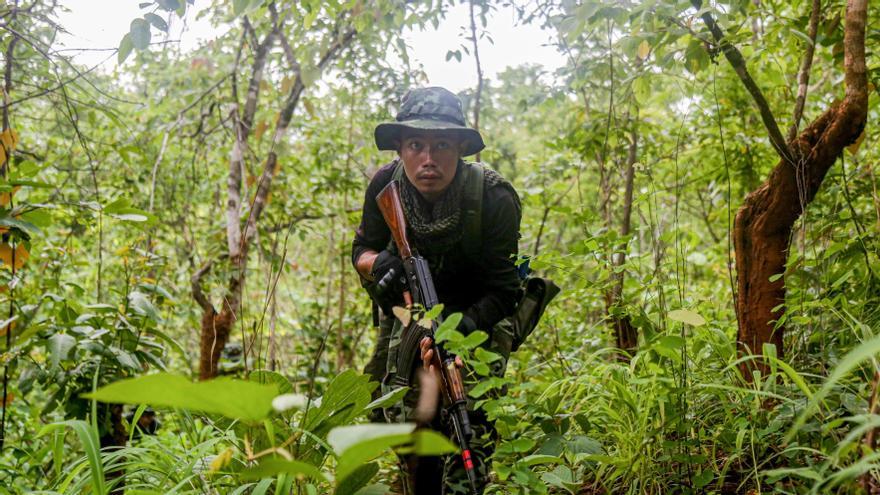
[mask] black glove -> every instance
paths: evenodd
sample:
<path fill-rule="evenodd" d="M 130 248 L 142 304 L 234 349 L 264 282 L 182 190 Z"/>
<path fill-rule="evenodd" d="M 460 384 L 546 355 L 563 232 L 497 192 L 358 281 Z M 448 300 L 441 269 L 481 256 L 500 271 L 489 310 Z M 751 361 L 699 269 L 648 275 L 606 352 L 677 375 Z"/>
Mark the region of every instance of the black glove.
<path fill-rule="evenodd" d="M 392 314 L 391 307 L 403 305 L 403 293 L 406 288 L 406 277 L 401 259 L 387 250 L 384 250 L 375 258 L 371 273 L 374 281 L 366 285 L 367 292 L 382 310 L 384 314 L 388 315 Z"/>

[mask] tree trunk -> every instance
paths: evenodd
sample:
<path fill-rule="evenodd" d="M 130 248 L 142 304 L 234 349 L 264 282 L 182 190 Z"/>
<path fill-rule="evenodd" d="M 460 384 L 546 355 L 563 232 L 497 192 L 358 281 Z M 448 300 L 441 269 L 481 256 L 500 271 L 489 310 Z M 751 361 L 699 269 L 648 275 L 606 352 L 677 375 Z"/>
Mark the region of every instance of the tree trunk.
<path fill-rule="evenodd" d="M 615 338 L 617 348 L 624 352 L 618 357 L 626 361 L 638 346 L 638 334 L 628 315 L 620 314 L 619 310 L 622 299 L 625 273 L 620 268 L 625 264 L 628 241 L 623 239 L 612 254 L 611 265 L 613 269 L 611 277 L 612 284 L 605 297 L 606 301 L 606 309 Z M 637 120 L 633 118 L 624 179 L 625 183 L 624 202 L 619 235 L 624 239 L 630 234 L 633 197 L 634 169 L 637 157 L 638 136 L 637 127 Z"/>
<path fill-rule="evenodd" d="M 793 163 L 783 158 L 760 187 L 748 195 L 736 216 L 734 231 L 736 258 L 738 297 L 736 311 L 739 318 L 738 347 L 741 353 L 761 353 L 764 343 L 775 343 L 778 355 L 782 355 L 784 328 L 773 323 L 783 314 L 785 297 L 784 275 L 790 239 L 793 225 L 816 195 L 827 172 L 847 145 L 855 141 L 865 126 L 868 101 L 864 46 L 867 0 L 849 0 L 846 13 L 844 46 L 845 50 L 845 76 L 846 96 L 842 102 L 835 104 L 805 129 L 789 146 L 794 158 Z"/>
<path fill-rule="evenodd" d="M 227 243 L 230 274 L 219 314 L 202 291 L 201 278 L 210 271 L 213 261 L 209 262 L 194 274 L 191 280 L 193 297 L 202 309 L 200 336 L 200 359 L 199 376 L 202 381 L 217 376 L 219 358 L 242 308 L 242 300 L 247 270 L 247 259 L 249 247 L 255 240 L 259 218 L 268 204 L 272 181 L 279 170 L 277 151 L 285 139 L 294 111 L 305 88 L 299 64 L 291 48 L 278 29 L 267 34 L 256 50 L 244 110 L 240 120 L 235 121 L 235 138 L 231 155 L 227 183 Z M 248 137 L 254 120 L 259 92 L 267 57 L 276 39 L 280 40 L 292 70 L 296 70 L 296 77 L 280 111 L 273 135 L 273 143 L 264 163 L 247 217 L 243 220 L 241 204 L 242 172 L 248 148 Z M 324 51 L 317 65 L 319 71 L 324 69 L 354 38 L 356 31 L 349 27 L 336 38 Z M 236 88 L 233 82 L 233 98 L 237 101 Z M 245 30 L 251 29 L 245 17 Z M 247 348 L 243 357 L 247 366 Z M 232 117 L 238 116 L 236 108 Z M 242 219 L 245 227 L 242 232 Z"/>

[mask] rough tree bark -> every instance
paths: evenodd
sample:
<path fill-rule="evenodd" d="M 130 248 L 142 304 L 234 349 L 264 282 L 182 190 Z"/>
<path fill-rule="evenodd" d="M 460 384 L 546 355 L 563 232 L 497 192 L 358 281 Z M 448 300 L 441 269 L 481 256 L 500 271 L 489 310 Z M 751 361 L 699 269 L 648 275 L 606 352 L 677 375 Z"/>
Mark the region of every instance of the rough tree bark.
<path fill-rule="evenodd" d="M 867 0 L 849 0 L 847 4 L 844 33 L 845 99 L 835 103 L 790 142 L 782 143 L 778 128 L 766 102 L 749 75 L 742 57 L 733 45 L 729 44 L 708 13 L 701 15 L 730 63 L 756 101 L 773 145 L 782 158 L 764 183 L 748 195 L 736 216 L 734 228 L 738 296 L 736 311 L 739 318 L 738 348 L 741 353 L 761 353 L 764 343 L 775 344 L 779 355 L 783 352 L 784 327 L 776 328 L 775 321 L 782 315 L 785 298 L 785 276 L 770 282 L 772 276 L 784 273 L 793 225 L 816 195 L 827 172 L 846 146 L 856 141 L 866 123 L 868 97 L 865 58 L 865 30 L 867 15 Z"/>
<path fill-rule="evenodd" d="M 243 112 L 235 127 L 235 139 L 230 159 L 227 183 L 227 237 L 229 277 L 219 312 L 201 290 L 201 280 L 212 268 L 213 260 L 208 262 L 193 275 L 191 280 L 193 297 L 202 309 L 200 342 L 199 378 L 203 380 L 216 377 L 220 355 L 240 314 L 246 277 L 248 251 L 257 234 L 257 225 L 263 211 L 267 205 L 273 179 L 278 171 L 278 156 L 276 151 L 285 139 L 294 111 L 305 88 L 299 64 L 291 47 L 276 26 L 256 48 Z M 284 102 L 274 129 L 273 142 L 262 169 L 247 217 L 243 219 L 241 205 L 242 173 L 248 150 L 248 140 L 256 112 L 260 88 L 267 57 L 276 40 L 280 39 L 286 59 L 296 76 Z M 316 66 L 320 72 L 352 41 L 356 32 L 351 27 L 344 31 L 340 31 L 335 41 L 326 48 Z M 245 17 L 245 32 L 250 31 L 251 27 Z"/>

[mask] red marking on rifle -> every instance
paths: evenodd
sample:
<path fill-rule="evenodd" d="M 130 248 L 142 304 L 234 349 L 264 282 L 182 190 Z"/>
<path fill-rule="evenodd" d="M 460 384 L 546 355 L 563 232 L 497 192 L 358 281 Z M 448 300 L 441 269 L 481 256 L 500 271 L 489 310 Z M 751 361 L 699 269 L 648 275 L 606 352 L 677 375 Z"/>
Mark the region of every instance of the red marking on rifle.
<path fill-rule="evenodd" d="M 463 450 L 462 455 L 463 460 L 464 462 L 464 466 L 466 470 L 473 470 L 474 468 L 474 464 L 472 460 L 470 451 L 468 450 Z"/>

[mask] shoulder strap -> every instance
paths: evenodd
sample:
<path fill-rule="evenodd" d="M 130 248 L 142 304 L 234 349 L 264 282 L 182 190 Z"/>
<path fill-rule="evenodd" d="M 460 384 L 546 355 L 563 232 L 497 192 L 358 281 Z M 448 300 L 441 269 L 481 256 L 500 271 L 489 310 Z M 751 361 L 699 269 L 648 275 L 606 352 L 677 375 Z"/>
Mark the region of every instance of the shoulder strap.
<path fill-rule="evenodd" d="M 465 163 L 466 179 L 462 208 L 463 212 L 463 226 L 462 245 L 466 256 L 471 260 L 478 260 L 480 253 L 482 241 L 482 233 L 481 229 L 484 176 L 484 169 L 481 163 Z"/>

